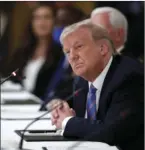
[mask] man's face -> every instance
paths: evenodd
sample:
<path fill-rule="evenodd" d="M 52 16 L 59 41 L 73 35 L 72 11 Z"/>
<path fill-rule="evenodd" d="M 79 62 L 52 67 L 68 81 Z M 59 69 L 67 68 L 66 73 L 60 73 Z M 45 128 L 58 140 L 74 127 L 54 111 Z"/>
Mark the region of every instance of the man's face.
<path fill-rule="evenodd" d="M 108 32 L 116 48 L 117 49 L 120 44 L 123 45 L 124 43 L 124 32 L 123 28 L 116 28 L 118 29 L 113 28 L 113 27 L 110 22 L 109 17 L 109 13 L 111 12 L 107 12 L 103 13 L 99 13 L 93 16 L 91 16 L 91 19 L 92 23 L 96 24 L 97 25 L 99 24 L 105 28 Z"/>
<path fill-rule="evenodd" d="M 104 28 L 108 28 L 110 20 L 109 22 L 109 13 L 99 13 L 94 15 L 93 16 L 92 14 L 91 19 L 94 24 L 99 24 L 103 26 Z M 110 25 L 111 27 L 111 24 Z"/>
<path fill-rule="evenodd" d="M 75 74 L 82 77 L 86 78 L 87 77 L 91 75 L 89 74 L 95 74 L 93 73 L 98 71 L 101 66 L 102 60 L 101 45 L 99 42 L 99 39 L 98 41 L 94 41 L 94 39 L 93 39 L 90 31 L 86 28 L 80 28 L 65 37 L 63 41 L 63 48 L 68 58 L 68 60 Z"/>
<path fill-rule="evenodd" d="M 97 25 L 99 24 L 105 28 L 109 33 L 109 34 L 113 41 L 114 41 L 114 38 L 116 38 L 115 33 L 117 31 L 115 31 L 110 23 L 109 16 L 109 12 L 107 13 L 99 13 L 91 17 L 92 22 Z"/>

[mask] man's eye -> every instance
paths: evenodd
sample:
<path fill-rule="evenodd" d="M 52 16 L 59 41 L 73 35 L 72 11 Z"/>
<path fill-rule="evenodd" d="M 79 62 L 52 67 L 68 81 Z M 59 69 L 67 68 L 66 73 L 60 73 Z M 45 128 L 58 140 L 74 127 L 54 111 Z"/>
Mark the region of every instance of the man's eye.
<path fill-rule="evenodd" d="M 66 51 L 65 54 L 68 56 L 70 53 L 70 51 Z"/>
<path fill-rule="evenodd" d="M 82 45 L 78 45 L 77 48 L 82 48 L 84 46 Z"/>
<path fill-rule="evenodd" d="M 67 54 L 71 51 L 68 49 L 63 49 L 63 51 L 66 55 Z"/>
<path fill-rule="evenodd" d="M 68 54 L 71 52 L 69 51 L 64 52 L 67 54 Z"/>

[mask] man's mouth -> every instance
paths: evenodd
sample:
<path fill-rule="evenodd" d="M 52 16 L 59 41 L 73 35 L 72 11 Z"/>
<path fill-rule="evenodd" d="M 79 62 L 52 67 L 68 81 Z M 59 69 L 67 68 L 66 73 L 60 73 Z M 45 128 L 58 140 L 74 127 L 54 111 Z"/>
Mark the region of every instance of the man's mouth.
<path fill-rule="evenodd" d="M 76 65 L 75 64 L 74 68 L 77 69 L 81 67 L 82 67 L 83 64 L 81 63 Z"/>

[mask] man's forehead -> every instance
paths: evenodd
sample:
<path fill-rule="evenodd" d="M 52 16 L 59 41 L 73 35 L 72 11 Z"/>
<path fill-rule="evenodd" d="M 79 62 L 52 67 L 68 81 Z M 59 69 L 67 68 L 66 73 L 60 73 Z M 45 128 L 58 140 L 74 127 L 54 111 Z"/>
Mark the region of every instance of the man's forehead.
<path fill-rule="evenodd" d="M 86 38 L 87 37 L 89 37 L 90 33 L 89 29 L 85 28 L 79 28 L 74 31 L 68 34 L 64 39 L 64 41 L 75 40 L 80 40 L 80 41 Z M 86 35 L 87 35 L 87 36 L 86 37 Z"/>
<path fill-rule="evenodd" d="M 92 22 L 97 23 L 101 23 L 102 24 L 110 22 L 109 21 L 109 13 L 111 12 L 102 12 L 98 13 L 94 15 L 93 15 L 91 19 L 92 19 Z"/>
<path fill-rule="evenodd" d="M 80 27 L 76 30 L 77 34 L 79 32 L 83 32 L 87 34 L 90 33 L 90 29 L 86 27 Z"/>
<path fill-rule="evenodd" d="M 94 16 L 107 18 L 109 17 L 109 13 L 111 13 L 111 11 L 106 11 L 108 12 L 99 12 L 91 16 L 94 17 Z"/>
<path fill-rule="evenodd" d="M 82 41 L 83 41 L 83 36 L 82 39 L 80 35 L 76 36 L 73 34 L 71 34 L 67 36 L 64 38 L 63 45 L 63 47 L 70 47 Z"/>
<path fill-rule="evenodd" d="M 64 38 L 63 43 L 63 48 L 64 50 L 74 46 L 77 44 L 85 42 L 87 39 L 88 41 L 89 36 L 89 32 L 87 32 L 87 31 L 83 29 L 78 29 L 80 30 L 76 30 L 76 31 L 69 34 Z"/>

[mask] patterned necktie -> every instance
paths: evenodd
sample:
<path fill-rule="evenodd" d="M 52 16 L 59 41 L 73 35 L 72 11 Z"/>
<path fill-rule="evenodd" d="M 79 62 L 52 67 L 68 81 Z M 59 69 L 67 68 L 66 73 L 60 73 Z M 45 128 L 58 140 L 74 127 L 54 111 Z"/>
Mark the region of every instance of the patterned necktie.
<path fill-rule="evenodd" d="M 96 93 L 97 89 L 91 84 L 88 95 L 87 102 L 87 118 L 90 120 L 96 120 Z"/>

